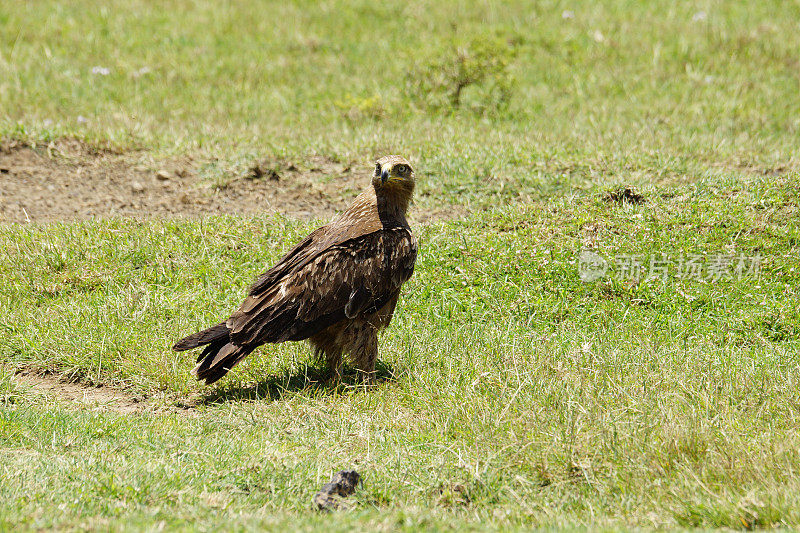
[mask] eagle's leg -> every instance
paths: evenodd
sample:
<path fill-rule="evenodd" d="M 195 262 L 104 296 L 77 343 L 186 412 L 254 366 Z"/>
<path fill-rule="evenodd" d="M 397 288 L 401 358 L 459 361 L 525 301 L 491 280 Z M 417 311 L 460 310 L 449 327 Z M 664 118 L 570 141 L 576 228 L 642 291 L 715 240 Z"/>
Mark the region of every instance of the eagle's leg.
<path fill-rule="evenodd" d="M 330 374 L 326 381 L 335 385 L 341 382 L 342 355 L 343 351 L 342 346 L 335 342 L 335 338 L 324 332 L 310 339 L 314 352 L 315 358 L 318 363 L 325 362 L 328 367 Z"/>
<path fill-rule="evenodd" d="M 341 381 L 342 357 L 342 349 L 329 347 L 325 352 L 325 357 L 330 373 L 330 381 L 337 386 Z"/>
<path fill-rule="evenodd" d="M 358 372 L 360 381 L 366 384 L 375 382 L 375 368 L 378 352 L 378 347 L 377 328 L 370 324 L 365 324 L 360 330 L 354 340 L 351 352 L 353 363 Z"/>

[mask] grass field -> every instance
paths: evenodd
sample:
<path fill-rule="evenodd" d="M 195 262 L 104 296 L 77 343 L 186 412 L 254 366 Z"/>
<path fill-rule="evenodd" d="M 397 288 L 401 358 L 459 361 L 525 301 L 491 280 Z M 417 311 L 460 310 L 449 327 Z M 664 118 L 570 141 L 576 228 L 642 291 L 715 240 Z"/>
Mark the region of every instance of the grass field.
<path fill-rule="evenodd" d="M 576 2 L 321 3 L 177 2 L 156 10 L 149 2 L 13 2 L 0 5 L 0 138 L 42 146 L 67 136 L 127 153 L 132 163 L 191 156 L 204 180 L 218 184 L 240 177 L 254 160 L 266 156 L 302 161 L 322 157 L 363 167 L 364 185 L 371 160 L 386 153 L 405 153 L 417 168 L 419 212 L 457 205 L 469 214 L 415 225 L 421 254 L 394 321 L 382 338 L 381 380 L 373 388 L 323 386 L 319 368 L 304 344 L 262 348 L 216 386 L 203 388 L 188 375 L 194 360 L 168 349 L 178 337 L 219 320 L 240 302 L 250 281 L 320 222 L 271 214 L 190 219 L 111 219 L 0 226 L 0 529 L 156 530 L 161 529 L 469 529 L 800 528 L 800 150 L 800 30 L 798 2 Z M 71 401 L 17 378 L 20 371 L 113 390 L 139 403 L 129 411 L 91 402 Z M 350 510 L 323 515 L 311 510 L 310 499 L 334 471 L 356 468 L 365 479 Z M 604 258 L 612 267 L 603 276 L 587 281 L 585 257 Z M 686 271 L 690 258 L 705 271 Z"/>

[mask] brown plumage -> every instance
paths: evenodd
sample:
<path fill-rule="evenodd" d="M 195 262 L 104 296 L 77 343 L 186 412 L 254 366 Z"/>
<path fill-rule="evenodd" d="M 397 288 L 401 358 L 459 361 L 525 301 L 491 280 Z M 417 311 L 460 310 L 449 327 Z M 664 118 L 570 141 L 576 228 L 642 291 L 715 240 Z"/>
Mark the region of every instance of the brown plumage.
<path fill-rule="evenodd" d="M 395 309 L 402 284 L 412 276 L 417 250 L 416 241 L 405 217 L 414 189 L 414 174 L 410 164 L 400 156 L 393 155 L 378 159 L 371 184 L 348 209 L 330 223 L 314 231 L 255 281 L 242 305 L 226 321 L 182 339 L 172 349 L 179 351 L 205 346 L 193 371 L 198 379 L 210 384 L 218 380 L 258 346 L 267 343 L 308 340 L 319 356 L 325 359 L 335 377 L 339 378 L 342 356 L 349 355 L 365 381 L 373 378 L 378 349 L 377 332 L 389 324 Z"/>

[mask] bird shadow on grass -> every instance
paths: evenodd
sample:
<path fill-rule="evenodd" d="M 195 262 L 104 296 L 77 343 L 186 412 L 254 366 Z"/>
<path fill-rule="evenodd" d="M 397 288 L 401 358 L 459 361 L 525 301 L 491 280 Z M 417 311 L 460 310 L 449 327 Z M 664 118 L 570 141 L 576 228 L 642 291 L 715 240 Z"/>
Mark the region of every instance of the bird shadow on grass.
<path fill-rule="evenodd" d="M 196 405 L 208 405 L 217 404 L 233 401 L 255 401 L 266 400 L 273 401 L 280 400 L 286 393 L 297 392 L 303 392 L 316 396 L 330 395 L 335 393 L 363 391 L 382 383 L 394 381 L 395 377 L 394 367 L 379 360 L 376 364 L 376 372 L 374 384 L 366 386 L 361 384 L 357 371 L 349 367 L 344 367 L 341 382 L 335 383 L 330 372 L 327 368 L 319 368 L 307 362 L 294 371 L 288 371 L 281 375 L 271 376 L 260 382 L 250 385 L 240 385 L 236 384 L 217 388 L 206 393 L 197 400 Z"/>

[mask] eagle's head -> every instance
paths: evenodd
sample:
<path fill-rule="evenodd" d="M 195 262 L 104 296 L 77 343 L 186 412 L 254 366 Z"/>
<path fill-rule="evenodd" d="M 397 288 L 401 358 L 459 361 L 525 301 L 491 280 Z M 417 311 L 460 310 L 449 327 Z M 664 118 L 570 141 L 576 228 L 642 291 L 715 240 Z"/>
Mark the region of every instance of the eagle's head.
<path fill-rule="evenodd" d="M 403 193 L 410 195 L 413 191 L 415 183 L 414 171 L 410 163 L 404 158 L 398 155 L 389 155 L 381 158 L 376 161 L 376 166 L 372 181 L 376 191 Z"/>

